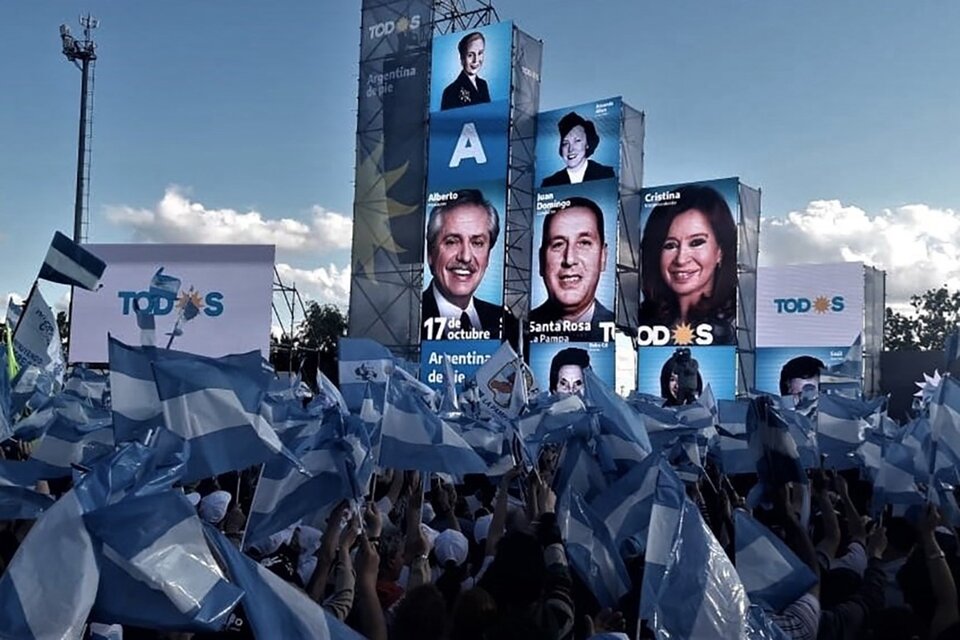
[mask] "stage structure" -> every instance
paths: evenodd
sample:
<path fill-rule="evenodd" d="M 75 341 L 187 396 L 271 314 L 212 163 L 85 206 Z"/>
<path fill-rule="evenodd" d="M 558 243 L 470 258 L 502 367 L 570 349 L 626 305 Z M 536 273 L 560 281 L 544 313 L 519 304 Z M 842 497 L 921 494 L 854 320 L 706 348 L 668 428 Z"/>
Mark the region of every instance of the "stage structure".
<path fill-rule="evenodd" d="M 533 222 L 533 252 L 530 279 L 530 307 L 526 332 L 529 362 L 541 388 L 551 390 L 558 381 L 557 372 L 565 365 L 590 366 L 602 380 L 614 387 L 616 366 L 615 339 L 617 326 L 629 326 L 629 318 L 637 313 L 624 310 L 624 297 L 620 291 L 621 277 L 636 284 L 637 242 L 625 236 L 638 225 L 623 221 L 624 206 L 637 205 L 642 169 L 643 115 L 614 97 L 540 113 L 538 120 L 535 175 L 536 205 Z M 636 307 L 636 292 L 625 296 Z"/>
<path fill-rule="evenodd" d="M 752 388 L 754 380 L 756 285 L 760 211 L 760 192 L 741 183 L 735 178 L 650 187 L 641 191 L 641 207 L 639 211 L 641 282 L 636 334 L 637 356 L 637 391 L 663 397 L 667 403 L 679 404 L 700 393 L 709 384 L 716 399 L 730 399 Z M 690 359 L 697 361 L 696 376 L 688 375 L 685 389 L 676 386 L 684 371 L 691 373 Z"/>
<path fill-rule="evenodd" d="M 526 304 L 527 286 L 517 287 L 518 275 L 529 269 L 529 220 L 532 207 L 533 144 L 539 98 L 541 43 L 520 31 L 512 23 L 503 22 L 435 36 L 432 47 L 426 219 L 423 231 L 425 242 L 421 315 L 420 376 L 431 385 L 442 384 L 444 354 L 451 356 L 458 380 L 474 372 L 499 346 L 502 340 L 517 341 L 520 325 L 513 308 L 522 313 Z"/>
<path fill-rule="evenodd" d="M 349 335 L 374 339 L 406 358 L 415 358 L 418 349 L 423 245 L 429 79 L 434 14 L 432 0 L 364 0 L 362 6 L 352 264 L 349 316 Z"/>
<path fill-rule="evenodd" d="M 882 348 L 885 295 L 885 272 L 856 262 L 807 264 L 760 268 L 758 277 L 756 314 L 757 322 L 756 389 L 775 394 L 797 393 L 803 386 L 803 380 L 815 377 L 818 366 L 831 367 L 850 359 L 859 360 L 864 392 L 871 396 L 879 392 L 879 355 Z"/>

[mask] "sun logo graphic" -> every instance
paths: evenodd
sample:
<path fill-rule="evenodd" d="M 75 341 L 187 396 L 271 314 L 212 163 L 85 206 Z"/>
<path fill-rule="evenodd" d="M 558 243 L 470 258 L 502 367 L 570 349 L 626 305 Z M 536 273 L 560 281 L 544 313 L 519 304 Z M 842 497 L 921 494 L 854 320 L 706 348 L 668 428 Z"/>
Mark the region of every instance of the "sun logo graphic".
<path fill-rule="evenodd" d="M 830 307 L 830 300 L 824 296 L 818 296 L 813 302 L 813 309 L 816 313 L 821 314 L 826 314 Z"/>
<path fill-rule="evenodd" d="M 681 323 L 672 330 L 672 338 L 675 345 L 682 346 L 686 346 L 692 344 L 694 339 L 694 332 L 692 327 L 686 323 Z"/>

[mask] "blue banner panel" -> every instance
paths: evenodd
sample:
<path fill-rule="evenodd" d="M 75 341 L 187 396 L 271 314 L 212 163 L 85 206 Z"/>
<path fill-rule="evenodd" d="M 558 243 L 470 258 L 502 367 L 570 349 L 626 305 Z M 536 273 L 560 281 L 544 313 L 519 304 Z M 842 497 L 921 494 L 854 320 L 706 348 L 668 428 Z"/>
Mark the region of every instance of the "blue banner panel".
<path fill-rule="evenodd" d="M 756 354 L 756 373 L 755 384 L 757 390 L 775 395 L 786 395 L 799 392 L 805 381 L 813 382 L 819 378 L 818 369 L 842 363 L 849 348 L 848 345 L 831 347 L 776 347 L 758 348 Z"/>
<path fill-rule="evenodd" d="M 622 102 L 620 96 L 551 111 L 539 114 L 537 132 L 535 182 L 538 188 L 544 189 L 567 184 L 615 178 L 619 178 L 620 162 L 620 133 L 622 117 Z"/>
<path fill-rule="evenodd" d="M 463 381 L 469 377 L 497 351 L 501 343 L 496 340 L 465 340 L 461 341 L 424 341 L 421 345 L 420 380 L 435 389 L 440 389 L 444 384 L 444 354 L 449 355 L 458 391 L 462 390 Z"/>
<path fill-rule="evenodd" d="M 613 342 L 566 342 L 564 343 L 539 343 L 530 345 L 529 364 L 540 390 L 553 392 L 562 391 L 575 391 L 582 386 L 582 376 L 580 369 L 590 366 L 600 379 L 612 389 L 615 385 L 615 350 Z"/>
<path fill-rule="evenodd" d="M 430 113 L 460 109 L 468 109 L 490 102 L 507 102 L 509 98 L 512 48 L 512 22 L 503 22 L 468 31 L 439 36 L 433 39 L 431 78 L 431 94 Z"/>
<path fill-rule="evenodd" d="M 509 118 L 509 103 L 505 100 L 465 109 L 460 109 L 432 114 L 430 120 L 429 159 L 429 189 L 438 189 L 461 183 L 494 180 L 504 181 L 507 173 L 507 162 Z"/>
<path fill-rule="evenodd" d="M 739 179 L 726 179 L 661 186 L 645 189 L 641 193 L 641 299 L 638 317 L 638 346 L 678 345 L 685 346 L 736 345 L 736 330 L 738 263 Z"/>
<path fill-rule="evenodd" d="M 549 342 L 558 340 L 599 342 L 613 341 L 616 275 L 616 254 L 617 220 L 619 201 L 616 180 L 610 179 L 555 187 L 537 192 L 533 246 L 535 255 L 531 272 L 531 307 L 528 329 L 531 342 Z"/>
<path fill-rule="evenodd" d="M 736 394 L 736 348 L 732 346 L 719 346 L 717 347 L 689 347 L 690 355 L 698 364 L 698 392 L 709 383 L 716 399 L 734 399 Z M 678 363 L 677 348 L 670 346 L 665 347 L 649 347 L 638 349 L 638 373 L 637 392 L 658 396 L 671 403 L 676 397 L 676 387 L 671 388 L 671 375 L 676 375 Z"/>
<path fill-rule="evenodd" d="M 425 234 L 424 289 L 422 296 L 422 340 L 499 340 L 501 335 L 504 254 L 503 229 L 506 194 L 503 181 L 473 184 L 450 190 L 429 192 Z"/>

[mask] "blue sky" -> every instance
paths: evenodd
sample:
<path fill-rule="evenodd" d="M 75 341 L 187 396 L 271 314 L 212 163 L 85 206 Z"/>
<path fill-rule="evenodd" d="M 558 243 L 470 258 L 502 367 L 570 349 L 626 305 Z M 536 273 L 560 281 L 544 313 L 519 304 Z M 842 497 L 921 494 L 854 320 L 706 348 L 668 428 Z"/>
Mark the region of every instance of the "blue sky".
<path fill-rule="evenodd" d="M 500 0 L 498 13 L 545 42 L 541 107 L 544 111 L 615 95 L 647 114 L 645 181 L 647 185 L 732 176 L 763 190 L 762 264 L 863 258 L 890 271 L 888 285 L 892 299 L 945 282 L 960 288 L 960 85 L 955 78 L 960 54 L 955 32 L 960 6 L 952 2 L 810 2 L 596 0 L 590 3 L 550 0 Z M 277 241 L 285 273 L 314 298 L 344 303 L 348 276 L 360 11 L 360 0 L 120 2 L 116 1 L 14 0 L 2 8 L 6 57 L 0 114 L 0 294 L 27 292 L 55 228 L 71 233 L 80 74 L 62 57 L 57 27 L 67 21 L 76 34 L 78 9 L 99 17 L 89 241 Z M 53 287 L 47 297 L 58 300 L 64 290 Z"/>

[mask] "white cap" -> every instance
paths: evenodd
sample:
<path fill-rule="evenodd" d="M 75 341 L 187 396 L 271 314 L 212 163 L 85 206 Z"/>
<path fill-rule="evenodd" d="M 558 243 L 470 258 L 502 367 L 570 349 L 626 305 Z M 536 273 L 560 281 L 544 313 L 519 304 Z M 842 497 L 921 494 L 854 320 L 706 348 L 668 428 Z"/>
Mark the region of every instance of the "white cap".
<path fill-rule="evenodd" d="M 469 548 L 469 543 L 467 539 L 461 532 L 454 529 L 447 529 L 439 534 L 434 542 L 434 551 L 439 565 L 444 566 L 450 559 L 458 566 L 463 564 L 467 559 Z"/>
<path fill-rule="evenodd" d="M 202 519 L 212 524 L 216 524 L 223 520 L 228 510 L 229 505 L 232 498 L 231 494 L 227 491 L 219 490 L 207 495 L 201 499 L 199 506 L 199 514 Z"/>
<path fill-rule="evenodd" d="M 492 514 L 488 514 L 477 518 L 477 519 L 474 525 L 474 539 L 478 544 L 488 537 L 489 530 L 492 520 Z"/>

